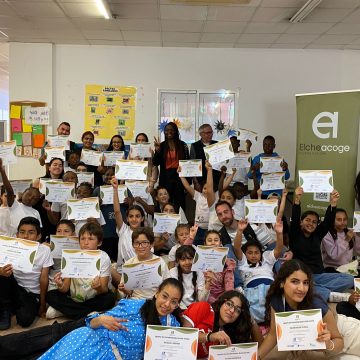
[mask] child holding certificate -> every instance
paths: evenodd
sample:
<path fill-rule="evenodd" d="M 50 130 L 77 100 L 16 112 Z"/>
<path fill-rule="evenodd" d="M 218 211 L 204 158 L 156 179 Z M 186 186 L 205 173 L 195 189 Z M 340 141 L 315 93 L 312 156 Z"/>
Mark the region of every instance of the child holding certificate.
<path fill-rule="evenodd" d="M 171 269 L 169 276 L 170 277 L 177 279 L 183 284 L 184 290 L 184 295 L 180 307 L 182 310 L 186 309 L 189 305 L 195 301 L 207 301 L 209 294 L 212 277 L 212 273 L 207 272 L 205 277 L 202 272 L 191 271 L 193 260 L 196 252 L 192 245 L 181 245 L 176 251 L 175 255 L 177 266 Z"/>
<path fill-rule="evenodd" d="M 113 293 L 109 291 L 109 283 L 111 262 L 109 257 L 105 252 L 101 251 L 100 266 L 100 274 L 94 278 L 62 278 L 61 273 L 57 273 L 54 278 L 56 284 L 58 289 L 49 291 L 46 296 L 46 300 L 52 309 L 47 311 L 48 318 L 54 318 L 58 316 L 64 315 L 72 319 L 79 319 L 86 316 L 93 311 L 104 311 L 114 306 L 115 302 L 115 297 Z M 85 224 L 80 230 L 79 235 L 80 250 L 97 250 L 101 244 L 103 239 L 103 232 L 101 226 L 93 222 Z"/>
<path fill-rule="evenodd" d="M 342 351 L 344 344 L 343 338 L 339 332 L 335 319 L 326 302 L 322 299 L 314 294 L 314 289 L 311 271 L 307 266 L 300 261 L 296 260 L 290 260 L 283 265 L 271 286 L 266 297 L 266 320 L 270 325 L 270 331 L 261 345 L 259 349 L 259 359 L 264 359 L 265 357 L 277 343 L 277 337 L 281 336 L 280 330 L 276 333 L 275 313 L 300 310 L 313 309 L 321 309 L 323 323 L 318 326 L 318 332 L 317 341 L 325 343 L 326 347 L 325 352 L 326 356 L 332 355 Z M 311 359 L 311 351 L 305 351 L 302 355 L 301 359 Z M 287 359 L 300 358 L 301 354 L 291 354 L 290 351 Z"/>
<path fill-rule="evenodd" d="M 149 299 L 153 297 L 156 292 L 158 286 L 161 281 L 169 277 L 169 272 L 166 264 L 162 258 L 157 256 L 153 254 L 151 250 L 154 242 L 154 235 L 150 228 L 141 227 L 134 230 L 132 234 L 132 245 L 135 251 L 136 256 L 126 261 L 123 265 L 136 264 L 145 261 L 155 259 L 159 259 L 161 268 L 161 278 L 159 278 L 159 283 L 155 284 L 152 288 L 146 289 L 139 289 L 129 290 L 126 288 L 126 284 L 124 284 L 124 273 L 122 276 L 121 281 L 118 287 L 119 292 L 128 297 L 140 299 Z"/>
<path fill-rule="evenodd" d="M 349 295 L 339 292 L 349 289 L 353 287 L 353 276 L 348 274 L 340 273 L 326 273 L 324 267 L 321 254 L 321 243 L 323 238 L 329 231 L 334 220 L 337 203 L 341 195 L 335 190 L 330 194 L 330 203 L 325 214 L 324 220 L 321 223 L 319 216 L 316 212 L 310 210 L 301 214 L 300 200 L 303 193 L 303 188 L 299 187 L 295 189 L 294 205 L 293 203 L 290 231 L 290 240 L 289 244 L 295 258 L 300 260 L 310 267 L 314 275 L 313 277 L 316 290 L 323 298 L 326 301 L 334 302 L 347 301 Z"/>
<path fill-rule="evenodd" d="M 224 269 L 222 272 L 213 273 L 213 278 L 210 285 L 210 292 L 208 300 L 210 304 L 214 303 L 217 298 L 222 295 L 225 291 L 234 290 L 234 270 L 236 266 L 235 260 L 227 257 Z M 204 245 L 207 246 L 218 247 L 222 247 L 221 238 L 219 232 L 214 230 L 210 230 L 206 232 Z"/>
<path fill-rule="evenodd" d="M 266 294 L 270 285 L 273 281 L 274 277 L 272 269 L 276 261 L 280 256 L 283 248 L 283 226 L 279 217 L 274 227 L 277 237 L 275 249 L 270 251 L 263 252 L 261 244 L 256 240 L 250 240 L 241 246 L 243 231 L 248 227 L 248 221 L 243 219 L 239 220 L 238 225 L 237 233 L 234 240 L 234 251 L 239 261 L 238 266 L 244 286 L 245 295 L 250 304 L 250 310 L 253 317 L 258 323 L 264 322 L 265 298 Z"/>
<path fill-rule="evenodd" d="M 0 328 L 4 330 L 10 327 L 10 315 L 15 312 L 17 323 L 23 327 L 27 327 L 31 325 L 37 315 L 45 317 L 46 307 L 45 297 L 48 286 L 48 277 L 49 269 L 53 264 L 53 260 L 50 253 L 50 247 L 39 243 L 35 256 L 32 270 L 29 272 L 14 269 L 10 263 L 0 267 L 0 285 L 1 289 L 0 296 Z M 19 224 L 17 234 L 17 238 L 29 240 L 33 242 L 39 242 L 41 238 L 40 222 L 35 218 L 31 217 L 24 217 Z M 29 261 L 29 254 L 22 260 Z"/>

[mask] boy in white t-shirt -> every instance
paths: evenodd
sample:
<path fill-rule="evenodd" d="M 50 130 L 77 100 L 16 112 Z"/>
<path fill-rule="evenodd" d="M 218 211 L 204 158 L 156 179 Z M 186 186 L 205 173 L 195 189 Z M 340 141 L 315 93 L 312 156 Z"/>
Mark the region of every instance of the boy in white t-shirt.
<path fill-rule="evenodd" d="M 0 321 L 1 329 L 5 329 L 10 327 L 10 322 L 11 312 L 15 313 L 18 324 L 23 327 L 27 327 L 31 325 L 37 315 L 45 317 L 46 305 L 45 297 L 48 286 L 48 280 L 49 268 L 53 265 L 53 261 L 49 247 L 45 245 L 40 244 L 36 253 L 32 271 L 28 272 L 13 269 L 11 264 L 7 264 L 0 268 L 0 282 L 1 290 L 0 301 L 1 319 Z M 24 217 L 19 224 L 17 234 L 18 238 L 34 241 L 40 241 L 41 235 L 40 223 L 35 217 Z"/>

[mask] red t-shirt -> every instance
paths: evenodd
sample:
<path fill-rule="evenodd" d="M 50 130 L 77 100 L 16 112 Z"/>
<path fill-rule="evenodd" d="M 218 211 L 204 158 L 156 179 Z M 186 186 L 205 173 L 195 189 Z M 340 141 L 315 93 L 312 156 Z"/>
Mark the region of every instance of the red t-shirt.
<path fill-rule="evenodd" d="M 195 302 L 190 305 L 184 312 L 182 316 L 192 324 L 194 328 L 198 328 L 202 332 L 207 333 L 213 330 L 215 316 L 214 311 L 209 303 L 205 302 Z M 213 343 L 202 343 L 198 342 L 198 350 L 197 357 L 200 358 L 207 357 L 209 352 L 209 347 Z"/>

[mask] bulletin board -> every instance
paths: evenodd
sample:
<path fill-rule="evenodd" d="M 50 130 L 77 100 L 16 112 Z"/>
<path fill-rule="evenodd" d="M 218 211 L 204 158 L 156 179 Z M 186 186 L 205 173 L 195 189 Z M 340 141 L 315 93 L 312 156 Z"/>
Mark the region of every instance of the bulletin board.
<path fill-rule="evenodd" d="M 38 158 L 41 156 L 41 152 L 46 140 L 46 125 L 29 125 L 25 123 L 25 111 L 26 107 L 43 107 L 48 105 L 44 102 L 20 101 L 10 102 L 10 140 L 16 140 L 16 156 Z"/>

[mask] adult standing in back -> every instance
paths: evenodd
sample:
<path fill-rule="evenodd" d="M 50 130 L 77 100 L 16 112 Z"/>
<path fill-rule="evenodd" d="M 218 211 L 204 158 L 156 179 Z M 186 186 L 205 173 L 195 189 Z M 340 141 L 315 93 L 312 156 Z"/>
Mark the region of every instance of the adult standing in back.
<path fill-rule="evenodd" d="M 153 138 L 155 139 L 154 143 L 155 151 L 153 158 L 153 166 L 160 166 L 159 185 L 166 188 L 170 195 L 171 201 L 185 210 L 185 190 L 177 172 L 177 169 L 179 165 L 179 160 L 186 160 L 190 158 L 189 151 L 187 144 L 180 140 L 180 136 L 178 128 L 176 124 L 171 122 L 166 125 L 164 130 L 165 140 L 161 144 L 159 138 Z"/>

